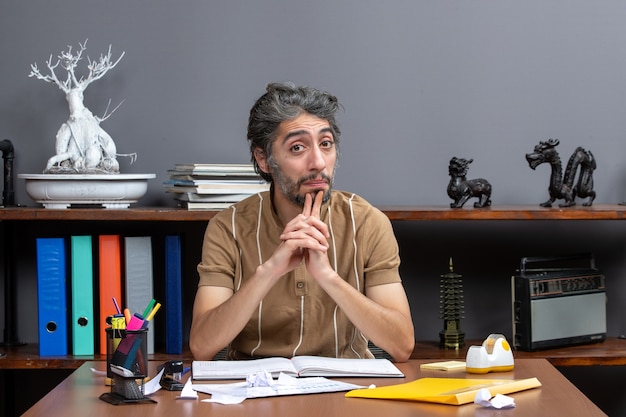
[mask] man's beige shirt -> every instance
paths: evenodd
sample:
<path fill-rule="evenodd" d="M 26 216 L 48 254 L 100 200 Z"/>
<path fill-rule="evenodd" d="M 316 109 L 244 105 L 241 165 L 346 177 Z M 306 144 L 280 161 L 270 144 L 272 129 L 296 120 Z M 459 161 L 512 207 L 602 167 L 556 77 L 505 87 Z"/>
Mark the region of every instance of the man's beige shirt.
<path fill-rule="evenodd" d="M 244 329 L 229 346 L 229 359 L 243 359 L 253 357 L 311 355 L 355 358 L 371 358 L 366 339 L 308 273 L 303 264 L 280 279 L 262 301 Z M 328 226 L 330 234 L 328 255 L 331 264 L 342 278 L 365 295 L 369 286 L 400 282 L 398 245 L 389 220 L 382 212 L 357 195 L 340 191 L 333 191 L 330 200 L 322 206 L 321 218 Z M 284 228 L 273 210 L 269 191 L 252 196 L 219 213 L 210 221 L 205 233 L 201 262 L 198 266 L 199 286 L 220 286 L 238 290 L 248 278 L 253 275 L 257 267 L 270 257 L 280 242 L 279 237 Z"/>

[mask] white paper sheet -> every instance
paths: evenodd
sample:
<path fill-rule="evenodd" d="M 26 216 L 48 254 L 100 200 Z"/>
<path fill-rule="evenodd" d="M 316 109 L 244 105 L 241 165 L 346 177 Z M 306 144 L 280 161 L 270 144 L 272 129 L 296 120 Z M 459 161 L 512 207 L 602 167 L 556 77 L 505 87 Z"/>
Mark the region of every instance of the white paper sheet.
<path fill-rule="evenodd" d="M 348 391 L 354 389 L 364 388 L 362 386 L 329 379 L 323 377 L 301 378 L 294 378 L 282 373 L 279 378 L 266 386 L 248 386 L 248 382 L 243 382 L 224 384 L 193 384 L 193 389 L 196 391 L 217 396 L 228 396 L 232 401 L 232 397 L 239 399 L 294 395 L 310 394 L 315 393 Z"/>
<path fill-rule="evenodd" d="M 184 385 L 180 395 L 176 397 L 178 398 L 176 399 L 198 399 L 198 395 L 196 391 L 193 389 L 192 384 L 192 379 L 193 378 L 189 377 Z"/>
<path fill-rule="evenodd" d="M 512 397 L 500 394 L 496 394 L 496 396 L 492 397 L 490 392 L 487 388 L 483 388 L 477 392 L 474 403 L 483 407 L 499 409 L 514 408 L 516 403 Z"/>

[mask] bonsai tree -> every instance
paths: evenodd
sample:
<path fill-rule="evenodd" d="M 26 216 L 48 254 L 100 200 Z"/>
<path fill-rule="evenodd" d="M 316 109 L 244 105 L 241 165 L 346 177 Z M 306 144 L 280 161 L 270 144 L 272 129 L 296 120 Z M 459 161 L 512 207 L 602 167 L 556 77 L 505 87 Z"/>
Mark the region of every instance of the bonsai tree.
<path fill-rule="evenodd" d="M 65 94 L 69 107 L 69 118 L 59 129 L 56 136 L 55 150 L 56 154 L 48 160 L 44 173 L 115 174 L 119 173 L 119 164 L 116 156 L 130 156 L 132 164 L 136 157 L 135 153 L 122 155 L 117 154 L 116 145 L 108 133 L 100 127 L 100 123 L 108 118 L 117 108 L 108 113 L 109 105 L 102 117 L 94 116 L 91 111 L 84 106 L 84 92 L 89 85 L 102 77 L 119 63 L 125 53 L 123 53 L 113 62 L 110 45 L 107 54 L 101 56 L 97 61 L 93 61 L 87 56 L 87 67 L 88 73 L 84 76 L 77 76 L 76 69 L 83 56 L 86 46 L 86 41 L 79 45 L 79 49 L 74 52 L 71 45 L 58 56 L 55 63 L 52 56 L 45 62 L 50 73 L 46 76 L 40 72 L 36 63 L 31 65 L 31 71 L 28 77 L 34 77 L 47 82 L 56 84 Z M 61 80 L 56 73 L 58 67 L 65 72 Z"/>

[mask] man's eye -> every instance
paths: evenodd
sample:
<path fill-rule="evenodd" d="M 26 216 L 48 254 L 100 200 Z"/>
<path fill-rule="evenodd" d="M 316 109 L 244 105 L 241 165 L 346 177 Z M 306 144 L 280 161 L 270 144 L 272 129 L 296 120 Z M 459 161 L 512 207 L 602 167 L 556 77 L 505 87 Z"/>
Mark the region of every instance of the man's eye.
<path fill-rule="evenodd" d="M 298 152 L 302 150 L 302 145 L 296 144 L 291 147 L 291 151 L 296 152 Z"/>
<path fill-rule="evenodd" d="M 326 140 L 322 142 L 320 146 L 326 148 L 331 148 L 334 144 L 334 142 L 330 140 Z"/>

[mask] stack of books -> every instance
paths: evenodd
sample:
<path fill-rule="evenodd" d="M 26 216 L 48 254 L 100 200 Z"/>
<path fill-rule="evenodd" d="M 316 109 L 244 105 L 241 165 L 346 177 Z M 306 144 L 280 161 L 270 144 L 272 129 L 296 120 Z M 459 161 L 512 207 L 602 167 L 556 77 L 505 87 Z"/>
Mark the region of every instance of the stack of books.
<path fill-rule="evenodd" d="M 214 164 L 191 163 L 187 164 L 176 164 L 174 170 L 167 170 L 171 178 L 164 182 L 165 192 L 173 193 L 180 206 L 192 210 L 218 210 L 223 209 L 253 194 L 263 191 L 268 190 L 270 185 L 256 173 L 252 164 Z"/>

